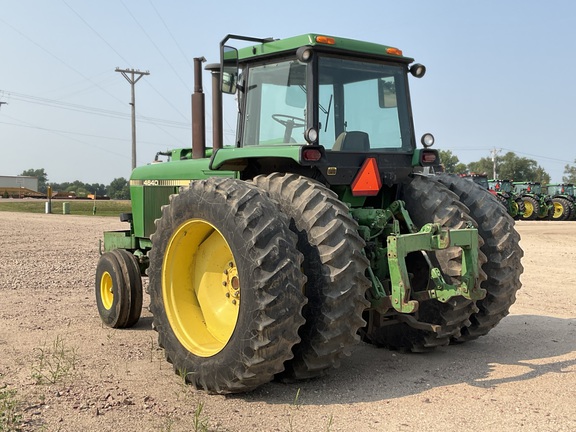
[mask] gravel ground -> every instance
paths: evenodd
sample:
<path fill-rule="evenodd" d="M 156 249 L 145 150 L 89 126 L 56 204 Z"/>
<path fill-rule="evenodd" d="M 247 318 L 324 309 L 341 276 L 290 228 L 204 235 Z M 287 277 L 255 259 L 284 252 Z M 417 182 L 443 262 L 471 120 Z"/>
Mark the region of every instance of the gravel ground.
<path fill-rule="evenodd" d="M 576 423 L 576 222 L 520 222 L 516 224 L 525 250 L 523 284 L 511 313 L 488 335 L 479 340 L 421 355 L 392 352 L 361 343 L 328 377 L 295 384 L 270 383 L 249 394 L 230 396 L 208 395 L 183 384 L 182 379 L 174 374 L 159 348 L 146 303 L 138 326 L 127 330 L 114 330 L 102 326 L 95 306 L 94 276 L 98 255 L 98 242 L 104 230 L 123 229 L 127 226 L 111 218 L 0 212 L 0 225 L 4 234 L 0 239 L 0 412 L 11 413 L 6 402 L 17 404 L 21 430 L 72 431 L 84 430 L 169 431 L 209 430 L 214 431 L 462 431 L 575 431 Z"/>

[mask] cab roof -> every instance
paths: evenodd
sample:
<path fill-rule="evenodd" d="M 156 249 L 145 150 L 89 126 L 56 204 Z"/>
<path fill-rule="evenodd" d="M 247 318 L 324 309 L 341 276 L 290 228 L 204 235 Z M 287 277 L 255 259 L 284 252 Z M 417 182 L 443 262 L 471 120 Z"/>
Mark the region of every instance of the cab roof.
<path fill-rule="evenodd" d="M 370 57 L 374 57 L 394 60 L 406 63 L 410 63 L 414 61 L 413 59 L 403 55 L 402 51 L 397 48 L 390 46 L 356 40 L 313 33 L 282 39 L 272 39 L 259 44 L 240 49 L 238 51 L 240 61 L 245 61 L 258 57 L 272 55 L 295 50 L 303 46 L 311 46 L 318 47 L 335 52 L 365 54 Z"/>

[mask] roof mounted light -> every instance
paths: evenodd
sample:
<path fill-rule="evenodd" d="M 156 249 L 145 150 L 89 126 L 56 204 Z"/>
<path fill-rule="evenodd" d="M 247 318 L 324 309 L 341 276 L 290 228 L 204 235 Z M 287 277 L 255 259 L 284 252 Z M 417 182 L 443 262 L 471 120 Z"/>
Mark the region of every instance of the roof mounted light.
<path fill-rule="evenodd" d="M 297 49 L 296 55 L 298 60 L 304 63 L 307 63 L 311 61 L 313 57 L 313 49 L 308 46 L 304 46 Z"/>
<path fill-rule="evenodd" d="M 433 145 L 435 141 L 434 136 L 430 133 L 425 133 L 421 138 L 421 142 L 424 148 L 428 148 L 432 146 Z"/>
<path fill-rule="evenodd" d="M 402 56 L 403 54 L 402 50 L 393 47 L 389 47 L 386 49 L 386 53 L 391 55 Z"/>
<path fill-rule="evenodd" d="M 335 39 L 332 37 L 320 35 L 317 35 L 315 39 L 317 43 L 332 45 L 335 45 L 336 43 Z"/>
<path fill-rule="evenodd" d="M 426 71 L 426 67 L 422 64 L 416 63 L 410 67 L 410 72 L 413 76 L 417 78 L 421 78 L 425 75 Z"/>

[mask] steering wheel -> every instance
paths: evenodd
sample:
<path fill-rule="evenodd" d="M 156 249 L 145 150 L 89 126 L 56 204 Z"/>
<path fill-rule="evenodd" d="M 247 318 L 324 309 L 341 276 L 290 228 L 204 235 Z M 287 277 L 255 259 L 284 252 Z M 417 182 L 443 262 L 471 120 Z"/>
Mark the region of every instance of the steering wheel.
<path fill-rule="evenodd" d="M 306 121 L 305 119 L 289 115 L 281 114 L 273 114 L 272 119 L 286 127 L 296 128 L 305 127 L 306 125 Z"/>

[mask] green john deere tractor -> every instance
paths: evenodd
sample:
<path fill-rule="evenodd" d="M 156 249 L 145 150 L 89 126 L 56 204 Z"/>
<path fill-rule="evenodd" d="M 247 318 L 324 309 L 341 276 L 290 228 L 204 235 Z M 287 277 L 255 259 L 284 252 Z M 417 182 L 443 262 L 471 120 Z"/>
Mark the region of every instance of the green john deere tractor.
<path fill-rule="evenodd" d="M 511 180 L 503 179 L 504 180 L 496 179 L 490 179 L 488 182 L 490 192 L 494 194 L 507 210 L 508 214 L 512 217 L 517 220 L 523 217 L 525 210 L 525 205 L 523 199 L 514 192 L 513 184 Z"/>
<path fill-rule="evenodd" d="M 195 91 L 193 95 L 193 147 L 170 150 L 168 161 L 137 167 L 130 177 L 132 213 L 120 216 L 129 226 L 128 230 L 104 232 L 104 250 L 96 270 L 96 300 L 103 323 L 114 328 L 130 327 L 139 320 L 142 302 L 142 276 L 147 275 L 153 325 L 169 363 L 192 384 L 209 392 L 228 393 L 248 391 L 274 379 L 297 380 L 320 376 L 334 368 L 359 340 L 396 349 L 425 351 L 454 342 L 463 342 L 487 334 L 508 312 L 520 284 L 522 251 L 513 221 L 488 191 L 465 179 L 434 173 L 441 169 L 431 134 L 422 136 L 422 148 L 416 148 L 407 78 L 423 76 L 425 68 L 395 48 L 342 38 L 311 34 L 279 40 L 228 35 L 221 43 L 221 64 L 205 66 L 212 75 L 213 147 L 205 146 L 201 59 L 195 59 Z M 222 145 L 222 93 L 236 94 L 239 108 L 237 139 L 233 145 Z M 238 50 L 226 44 L 233 39 L 254 44 Z"/>
<path fill-rule="evenodd" d="M 542 191 L 542 185 L 538 182 L 531 182 L 525 181 L 523 182 L 513 182 L 514 192 L 523 200 L 525 208 L 522 218 L 526 220 L 547 219 L 552 219 L 554 212 L 554 206 L 552 201 L 549 196 Z"/>
<path fill-rule="evenodd" d="M 484 189 L 489 189 L 489 187 L 487 177 L 485 174 L 461 174 L 460 177 L 465 178 L 466 178 L 473 181 L 483 188 Z"/>
<path fill-rule="evenodd" d="M 546 192 L 551 198 L 554 208 L 553 219 L 559 221 L 572 220 L 576 218 L 576 198 L 574 194 L 574 184 L 548 184 L 546 187 Z"/>

